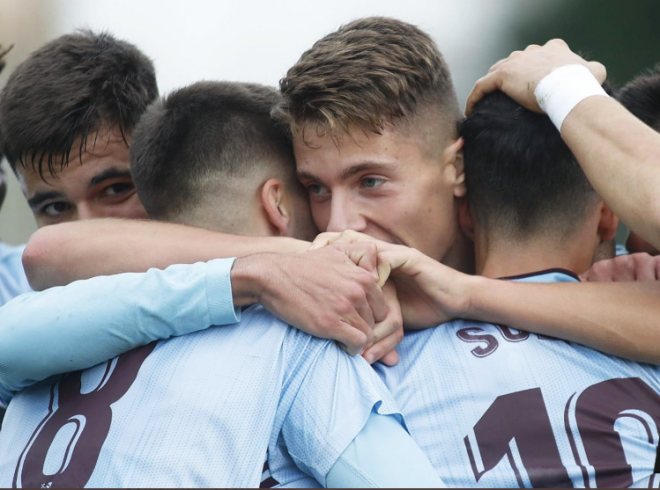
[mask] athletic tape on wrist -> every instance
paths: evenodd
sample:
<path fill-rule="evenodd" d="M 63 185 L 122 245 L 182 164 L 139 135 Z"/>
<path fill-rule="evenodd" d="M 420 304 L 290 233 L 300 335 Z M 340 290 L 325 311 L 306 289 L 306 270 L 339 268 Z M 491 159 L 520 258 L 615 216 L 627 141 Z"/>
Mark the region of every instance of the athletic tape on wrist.
<path fill-rule="evenodd" d="M 535 90 L 535 95 L 540 108 L 545 112 L 560 131 L 564 120 L 568 115 L 582 100 L 595 95 L 608 96 L 604 90 L 586 66 L 578 64 L 572 64 L 556 68 L 539 82 Z"/>

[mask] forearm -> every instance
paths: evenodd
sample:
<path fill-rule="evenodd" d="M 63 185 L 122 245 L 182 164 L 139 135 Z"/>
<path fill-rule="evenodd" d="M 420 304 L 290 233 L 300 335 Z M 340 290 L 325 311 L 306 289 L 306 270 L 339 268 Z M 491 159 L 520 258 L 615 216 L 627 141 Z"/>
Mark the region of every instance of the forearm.
<path fill-rule="evenodd" d="M 143 274 L 124 274 L 75 282 L 65 287 L 53 288 L 40 293 L 29 293 L 16 298 L 0 308 L 0 391 L 4 398 L 9 394 L 52 375 L 90 367 L 139 346 L 153 341 L 181 335 L 209 327 L 236 322 L 239 318 L 232 304 L 230 277 L 231 259 L 191 265 L 175 265 L 164 271 L 153 269 Z"/>
<path fill-rule="evenodd" d="M 652 282 L 644 283 L 568 283 L 544 284 L 503 281 L 483 278 L 472 278 L 471 298 L 470 307 L 466 314 L 467 318 L 506 325 L 515 328 L 576 342 L 610 354 L 639 361 L 660 364 L 660 284 Z"/>
<path fill-rule="evenodd" d="M 48 226 L 37 231 L 30 239 L 23 256 L 23 262 L 28 279 L 35 290 L 42 290 L 52 286 L 65 285 L 75 280 L 125 272 L 143 272 L 151 268 L 163 269 L 173 264 L 186 264 L 226 257 L 241 257 L 262 252 L 293 253 L 307 249 L 308 243 L 288 238 L 237 236 L 182 225 L 151 221 L 139 221 L 115 219 L 98 219 Z"/>
<path fill-rule="evenodd" d="M 581 101 L 569 114 L 562 124 L 562 136 L 578 160 L 596 191 L 626 225 L 656 247 L 660 247 L 660 170 L 660 135 L 633 116 L 612 98 L 591 97 Z"/>

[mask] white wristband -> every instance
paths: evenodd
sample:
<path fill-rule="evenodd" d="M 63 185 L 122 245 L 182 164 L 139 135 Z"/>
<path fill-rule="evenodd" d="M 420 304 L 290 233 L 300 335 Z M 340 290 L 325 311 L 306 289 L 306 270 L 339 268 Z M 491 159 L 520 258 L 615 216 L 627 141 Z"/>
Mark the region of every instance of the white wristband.
<path fill-rule="evenodd" d="M 556 68 L 539 82 L 535 90 L 535 95 L 540 108 L 548 115 L 560 132 L 564 120 L 568 115 L 582 100 L 595 95 L 608 96 L 602 87 L 586 66 L 578 64 L 572 64 Z"/>

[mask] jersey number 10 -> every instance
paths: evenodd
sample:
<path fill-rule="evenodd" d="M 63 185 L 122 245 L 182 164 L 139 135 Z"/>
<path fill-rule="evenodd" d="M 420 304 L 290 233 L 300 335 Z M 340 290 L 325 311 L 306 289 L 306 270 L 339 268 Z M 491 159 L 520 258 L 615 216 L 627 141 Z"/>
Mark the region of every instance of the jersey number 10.
<path fill-rule="evenodd" d="M 576 397 L 574 393 L 566 404 L 563 417 L 565 429 L 576 464 L 580 466 L 585 487 L 590 488 L 590 478 L 587 465 L 593 467 L 596 487 L 627 487 L 633 484 L 632 468 L 627 462 L 620 436 L 614 427 L 617 420 L 624 417 L 635 419 L 646 429 L 649 443 L 657 447 L 660 422 L 660 395 L 637 377 L 608 380 L 591 386 Z M 474 426 L 474 438 L 465 437 L 464 441 L 476 481 L 493 468 L 506 456 L 514 471 L 520 488 L 524 486 L 523 478 L 511 448 L 511 442 L 515 441 L 521 461 L 533 487 L 572 487 L 573 483 L 563 465 L 540 388 L 536 388 L 499 396 Z M 576 440 L 578 434 L 584 451 L 579 451 Z M 659 462 L 656 456 L 654 473 L 659 472 Z M 571 420 L 570 413 L 574 413 L 574 425 Z"/>

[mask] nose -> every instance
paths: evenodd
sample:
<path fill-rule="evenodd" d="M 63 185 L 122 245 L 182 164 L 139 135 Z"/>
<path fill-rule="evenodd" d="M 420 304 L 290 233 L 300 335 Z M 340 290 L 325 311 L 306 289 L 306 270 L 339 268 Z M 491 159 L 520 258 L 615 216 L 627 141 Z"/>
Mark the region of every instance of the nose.
<path fill-rule="evenodd" d="M 98 207 L 91 204 L 87 202 L 82 202 L 77 204 L 77 214 L 78 220 L 84 220 L 104 217 L 106 216 Z"/>
<path fill-rule="evenodd" d="M 326 231 L 331 232 L 341 232 L 348 229 L 360 232 L 363 232 L 366 226 L 366 222 L 358 206 L 348 196 L 340 194 L 334 194 L 332 198 L 330 219 Z"/>

